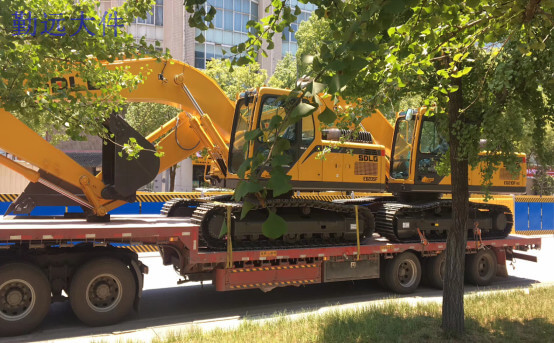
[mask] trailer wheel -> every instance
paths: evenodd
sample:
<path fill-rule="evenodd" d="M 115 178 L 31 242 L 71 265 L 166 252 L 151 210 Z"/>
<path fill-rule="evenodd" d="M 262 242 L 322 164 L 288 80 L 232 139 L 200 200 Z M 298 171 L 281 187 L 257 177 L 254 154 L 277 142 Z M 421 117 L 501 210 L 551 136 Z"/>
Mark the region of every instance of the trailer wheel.
<path fill-rule="evenodd" d="M 443 289 L 444 278 L 445 270 L 445 254 L 444 252 L 436 256 L 429 257 L 426 262 L 425 267 L 424 274 L 425 272 L 426 279 L 430 286 L 439 289 Z"/>
<path fill-rule="evenodd" d="M 137 286 L 131 270 L 125 264 L 118 260 L 110 258 L 101 258 L 88 263 L 80 267 L 75 274 L 71 283 L 69 297 L 71 306 L 75 314 L 83 323 L 93 326 L 99 326 L 117 323 L 126 317 L 133 307 L 134 300 Z"/>
<path fill-rule="evenodd" d="M 10 336 L 22 334 L 30 332 L 40 324 L 49 311 L 51 300 L 51 291 L 50 284 L 46 276 L 38 267 L 25 263 L 10 263 L 0 267 L 0 336 Z"/>
<path fill-rule="evenodd" d="M 496 274 L 497 264 L 496 255 L 492 249 L 482 249 L 475 254 L 467 255 L 466 260 L 465 273 L 466 281 L 474 285 L 481 286 L 485 286 L 490 284 Z"/>
<path fill-rule="evenodd" d="M 384 276 L 384 280 L 387 287 L 395 293 L 406 294 L 414 292 L 417 288 L 421 280 L 421 265 L 417 256 L 410 252 L 405 252 L 399 255 L 398 255 L 392 260 L 387 262 L 386 267 L 386 271 Z"/>

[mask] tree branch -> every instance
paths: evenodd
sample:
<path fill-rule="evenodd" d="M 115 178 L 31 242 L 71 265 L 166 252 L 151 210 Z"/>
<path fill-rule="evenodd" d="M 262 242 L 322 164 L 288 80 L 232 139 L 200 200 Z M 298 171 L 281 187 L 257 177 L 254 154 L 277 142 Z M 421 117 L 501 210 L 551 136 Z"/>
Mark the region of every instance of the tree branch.
<path fill-rule="evenodd" d="M 491 62 L 491 64 L 487 70 L 487 71 L 484 77 L 483 77 L 479 91 L 475 98 L 467 107 L 463 108 L 460 112 L 463 113 L 476 103 L 477 99 L 481 96 L 487 78 L 494 65 L 494 61 L 496 60 L 503 50 L 508 41 L 510 40 L 513 33 L 513 31 L 506 39 L 503 43 L 498 53 Z"/>
<path fill-rule="evenodd" d="M 539 6 L 540 0 L 529 0 L 525 9 L 523 20 L 523 23 L 527 23 L 531 21 L 535 16 L 537 12 L 537 8 L 541 8 Z"/>

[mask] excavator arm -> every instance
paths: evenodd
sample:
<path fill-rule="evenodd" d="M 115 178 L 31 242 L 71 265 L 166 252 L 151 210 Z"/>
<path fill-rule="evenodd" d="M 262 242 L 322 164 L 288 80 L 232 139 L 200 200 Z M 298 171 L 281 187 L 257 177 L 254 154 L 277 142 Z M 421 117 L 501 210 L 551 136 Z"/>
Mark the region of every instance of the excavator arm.
<path fill-rule="evenodd" d="M 198 70 L 181 62 L 171 60 L 159 62 L 155 58 L 119 61 L 105 65 L 108 69 L 123 68 L 134 74 L 147 74 L 137 88 L 132 90 L 125 89 L 120 93 L 131 102 L 152 102 L 166 104 L 182 110 L 180 114 L 144 139 L 118 116 L 112 115 L 105 125 L 114 136 L 103 147 L 103 172 L 95 176 L 45 140 L 5 110 L 0 108 L 0 149 L 5 151 L 35 166 L 39 171 L 23 167 L 18 163 L 5 157 L 0 158 L 0 163 L 23 175 L 33 183 L 12 205 L 7 213 L 29 213 L 35 206 L 40 204 L 40 198 L 26 192 L 38 184 L 64 196 L 69 202 L 87 208 L 96 216 L 104 216 L 111 210 L 133 200 L 135 191 L 160 173 L 205 147 L 209 149 L 212 159 L 218 163 L 218 167 L 225 173 L 234 109 L 234 105 L 215 82 Z M 163 156 L 158 158 L 150 151 L 143 151 L 137 161 L 118 157 L 121 145 L 133 136 L 143 146 L 154 148 L 152 142 L 163 147 Z M 63 78 L 56 78 L 54 82 L 70 89 L 76 85 L 87 86 L 91 92 L 97 91 L 81 79 L 69 75 Z"/>

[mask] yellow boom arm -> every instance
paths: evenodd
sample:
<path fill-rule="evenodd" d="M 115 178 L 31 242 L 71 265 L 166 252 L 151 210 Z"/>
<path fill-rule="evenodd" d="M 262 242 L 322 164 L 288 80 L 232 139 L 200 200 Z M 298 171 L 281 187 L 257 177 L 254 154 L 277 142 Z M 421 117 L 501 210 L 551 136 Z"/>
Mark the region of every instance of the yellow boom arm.
<path fill-rule="evenodd" d="M 146 138 L 151 142 L 161 139 L 158 144 L 162 146 L 164 154 L 160 159 L 159 173 L 205 147 L 211 148 L 212 158 L 223 164 L 227 158 L 235 104 L 229 100 L 216 82 L 198 70 L 181 62 L 172 60 L 159 62 L 155 59 L 143 59 L 119 61 L 105 65 L 108 69 L 123 68 L 134 74 L 142 73 L 144 80 L 137 88 L 131 91 L 124 89 L 121 94 L 131 102 L 152 102 L 165 104 L 178 108 L 183 112 Z M 45 173 L 83 191 L 87 201 L 64 189 L 49 182 L 37 172 L 21 166 L 7 158 L 0 159 L 0 163 L 27 177 L 32 182 L 39 182 L 92 210 L 96 215 L 103 216 L 109 211 L 122 205 L 125 201 L 104 199 L 101 194 L 105 186 L 101 174 L 94 176 L 65 154 L 53 146 L 5 110 L 0 107 L 0 149 L 5 151 L 39 168 L 41 173 Z M 86 85 L 83 81 L 68 75 L 65 84 L 67 88 L 75 84 Z M 58 83 L 60 78 L 55 78 Z"/>

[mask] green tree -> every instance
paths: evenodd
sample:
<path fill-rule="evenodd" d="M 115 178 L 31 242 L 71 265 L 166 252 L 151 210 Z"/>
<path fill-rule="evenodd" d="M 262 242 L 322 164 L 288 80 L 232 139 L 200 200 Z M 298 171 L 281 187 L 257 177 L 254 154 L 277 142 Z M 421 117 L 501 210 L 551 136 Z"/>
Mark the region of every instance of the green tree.
<path fill-rule="evenodd" d="M 296 58 L 292 54 L 288 53 L 277 63 L 274 73 L 270 78 L 268 82 L 269 86 L 279 88 L 287 88 L 291 89 L 295 88 L 297 79 L 298 79 L 297 73 Z"/>
<path fill-rule="evenodd" d="M 312 62 L 315 57 L 320 57 L 321 50 L 323 45 L 326 45 L 330 50 L 334 50 L 338 46 L 338 42 L 332 38 L 331 23 L 325 18 L 321 18 L 316 15 L 312 15 L 308 20 L 303 22 L 299 25 L 298 30 L 295 34 L 298 45 L 296 56 L 298 63 L 298 74 L 301 76 L 314 76 L 313 73 Z"/>
<path fill-rule="evenodd" d="M 542 195 L 552 195 L 554 192 L 554 178 L 546 173 L 554 167 L 554 150 L 550 147 L 554 146 L 554 131 L 551 125 L 547 123 L 542 123 L 526 122 L 524 126 L 523 140 L 520 147 L 521 151 L 526 153 L 527 157 L 527 167 L 537 170 L 532 180 L 533 183 L 531 189 L 533 194 Z M 545 132 L 541 137 L 542 144 L 538 146 L 534 143 L 535 139 L 533 134 L 537 131 L 536 125 L 542 125 L 546 126 Z"/>
<path fill-rule="evenodd" d="M 260 68 L 260 64 L 256 63 L 244 66 L 233 67 L 231 71 L 229 67 L 228 61 L 224 60 L 213 59 L 207 63 L 204 73 L 216 80 L 216 81 L 224 91 L 230 99 L 234 100 L 238 94 L 246 89 L 263 86 L 267 79 L 267 71 Z"/>
<path fill-rule="evenodd" d="M 168 105 L 153 103 L 130 103 L 127 107 L 125 115 L 126 121 L 136 130 L 145 137 L 159 128 L 168 121 L 176 117 L 179 113 L 178 109 Z M 177 165 L 173 165 L 169 169 L 170 178 L 169 191 L 173 192 L 175 188 L 175 180 Z M 161 151 L 163 154 L 163 147 L 161 147 Z"/>
<path fill-rule="evenodd" d="M 459 335 L 464 331 L 463 297 L 464 259 L 468 221 L 468 164 L 475 166 L 483 158 L 479 156 L 479 139 L 486 138 L 486 168 L 482 171 L 487 185 L 494 170 L 503 162 L 512 172 L 517 172 L 519 160 L 514 153 L 518 142 L 522 140 L 521 125 L 527 120 L 536 123 L 533 145 L 537 146 L 544 135 L 544 124 L 553 122 L 553 42 L 554 2 L 537 0 L 491 1 L 487 0 L 457 1 L 391 0 L 378 2 L 358 1 L 310 0 L 318 7 L 314 14 L 329 21 L 333 40 L 338 43 L 337 47 L 321 42 L 319 53 L 312 61 L 313 77 L 327 86 L 328 93 L 345 97 L 367 96 L 368 105 L 375 107 L 387 101 L 395 102 L 409 94 L 423 94 L 425 105 L 433 109 L 450 144 L 449 159 L 444 161 L 452 175 L 453 225 L 448 236 L 442 327 L 446 333 Z M 301 9 L 288 7 L 285 2 L 273 1 L 268 10 L 272 14 L 257 23 L 250 22 L 248 26 L 253 32 L 248 41 L 230 49 L 238 55 L 233 61 L 240 65 L 256 59 L 258 54 L 266 54 L 265 49 L 273 48 L 271 41 L 276 33 L 281 33 L 295 20 Z M 213 18 L 214 10 L 197 12 L 190 25 L 199 27 Z M 197 1 L 185 1 L 187 11 L 194 12 Z M 301 94 L 311 94 L 313 87 L 302 90 Z M 294 116 L 291 108 L 285 121 Z M 257 162 L 250 167 L 268 166 Z M 329 122 L 335 116 L 324 114 Z"/>
<path fill-rule="evenodd" d="M 47 0 L 0 0 L 0 106 L 14 113 L 27 124 L 42 134 L 47 130 L 62 132 L 75 139 L 83 139 L 85 134 L 97 134 L 102 132 L 102 122 L 111 112 L 119 110 L 123 102 L 119 92 L 122 88 L 133 88 L 141 79 L 141 75 L 134 75 L 122 69 L 108 71 L 102 64 L 104 60 L 110 62 L 120 58 L 134 58 L 147 53 L 155 54 L 153 46 L 148 47 L 144 41 L 137 43 L 122 27 L 116 28 L 112 25 L 126 25 L 139 16 L 145 16 L 152 4 L 152 0 L 129 1 L 108 11 L 103 22 L 104 13 L 98 13 L 99 1 Z M 69 75 L 77 75 L 102 91 L 100 95 L 93 95 L 83 86 L 73 86 L 63 82 L 49 86 L 50 79 Z M 43 19 L 46 14 L 49 20 Z"/>

